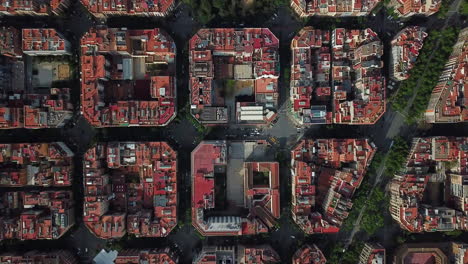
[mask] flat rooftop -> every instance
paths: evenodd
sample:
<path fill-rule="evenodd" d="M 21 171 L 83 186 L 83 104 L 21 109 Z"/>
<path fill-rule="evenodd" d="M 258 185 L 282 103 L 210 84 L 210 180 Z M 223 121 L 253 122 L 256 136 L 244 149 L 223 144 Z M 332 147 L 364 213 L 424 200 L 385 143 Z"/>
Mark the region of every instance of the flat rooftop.
<path fill-rule="evenodd" d="M 202 141 L 192 153 L 192 224 L 204 235 L 210 236 L 223 235 L 242 235 L 262 233 L 267 232 L 273 228 L 279 215 L 279 164 L 273 160 L 269 145 L 266 141 Z"/>
<path fill-rule="evenodd" d="M 89 12 L 94 15 L 98 17 L 126 15 L 153 16 L 165 16 L 174 8 L 175 4 L 175 0 L 155 0 L 151 1 L 137 0 L 129 1 L 129 2 L 117 0 L 106 0 L 102 1 L 90 0 L 79 0 Z"/>
<path fill-rule="evenodd" d="M 468 208 L 463 201 L 468 189 L 468 183 L 466 179 L 468 172 L 468 137 L 446 137 L 440 136 L 438 137 L 414 138 L 411 149 L 402 172 L 395 176 L 389 186 L 391 191 L 390 202 L 390 211 L 393 219 L 400 224 L 401 228 L 413 233 L 426 232 L 442 232 L 468 229 L 468 219 L 466 215 Z"/>
<path fill-rule="evenodd" d="M 215 28 L 213 29 L 201 29 L 192 37 L 189 43 L 189 61 L 191 114 L 200 122 L 206 125 L 232 124 L 261 125 L 271 122 L 277 115 L 279 66 L 279 41 L 268 28 Z"/>
<path fill-rule="evenodd" d="M 297 123 L 302 125 L 325 124 L 334 123 L 356 125 L 375 124 L 386 111 L 386 93 L 385 78 L 382 73 L 383 63 L 381 58 L 383 54 L 383 45 L 376 33 L 369 28 L 361 30 L 353 30 L 338 28 L 331 31 L 316 29 L 306 26 L 293 39 L 291 43 L 292 56 L 291 75 L 291 103 L 293 107 L 293 116 Z"/>
<path fill-rule="evenodd" d="M 99 27 L 92 28 L 81 38 L 81 112 L 91 125 L 98 127 L 145 126 L 165 126 L 176 116 L 175 59 L 176 49 L 175 44 L 170 36 L 160 29 L 129 30 L 125 28 L 116 28 Z"/>
<path fill-rule="evenodd" d="M 292 162 L 292 212 L 294 220 L 306 234 L 326 233 L 337 233 L 352 207 L 352 197 L 362 182 L 368 167 L 376 151 L 375 146 L 366 139 L 310 139 L 301 140 L 291 152 Z"/>
<path fill-rule="evenodd" d="M 111 143 L 99 143 L 85 153 L 84 164 L 84 186 L 85 190 L 84 205 L 84 221 L 89 230 L 99 238 L 119 238 L 128 233 L 140 237 L 166 237 L 177 224 L 177 153 L 165 142 L 113 142 Z"/>
<path fill-rule="evenodd" d="M 11 27 L 2 27 L 0 31 L 0 91 L 0 129 L 28 128 L 32 129 L 45 128 L 61 128 L 73 117 L 73 106 L 70 99 L 70 88 L 66 87 L 71 81 L 70 59 L 71 49 L 70 43 L 58 32 L 51 28 L 25 28 L 21 30 Z"/>
<path fill-rule="evenodd" d="M 50 187 L 71 186 L 72 182 L 73 164 L 74 153 L 62 142 L 53 142 L 51 143 L 30 143 L 8 144 L 0 144 L 0 187 L 14 187 L 33 186 Z"/>

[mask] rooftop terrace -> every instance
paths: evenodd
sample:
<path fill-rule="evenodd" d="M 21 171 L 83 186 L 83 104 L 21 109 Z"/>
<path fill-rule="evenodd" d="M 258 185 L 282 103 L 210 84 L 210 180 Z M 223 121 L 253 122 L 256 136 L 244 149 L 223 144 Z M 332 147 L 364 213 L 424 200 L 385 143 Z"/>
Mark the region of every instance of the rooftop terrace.
<path fill-rule="evenodd" d="M 430 138 L 414 138 L 411 150 L 402 172 L 395 176 L 389 186 L 391 192 L 390 211 L 394 220 L 399 223 L 401 228 L 411 232 L 432 232 L 439 231 L 468 230 L 468 206 L 467 202 L 468 192 L 468 138 L 428 137 Z"/>
<path fill-rule="evenodd" d="M 95 16 L 100 17 L 123 15 L 155 16 L 166 16 L 175 6 L 175 0 L 152 0 L 148 1 L 142 0 L 132 0 L 128 1 L 118 0 L 80 0 L 81 3 L 87 8 L 89 12 Z"/>
<path fill-rule="evenodd" d="M 85 190 L 84 207 L 84 220 L 87 227 L 92 233 L 101 238 L 119 238 L 128 233 L 140 237 L 166 237 L 177 224 L 177 154 L 166 142 L 115 142 L 113 143 L 99 143 L 85 153 L 84 164 L 84 186 Z"/>
<path fill-rule="evenodd" d="M 344 1 L 340 0 L 336 1 L 330 0 L 290 0 L 292 4 L 290 4 L 293 9 L 300 17 L 319 16 L 363 16 L 367 15 L 376 7 L 380 0 L 356 0 Z"/>
<path fill-rule="evenodd" d="M 56 187 L 63 186 L 70 186 L 72 183 L 73 161 L 72 160 L 74 155 L 68 147 L 62 142 L 56 142 L 52 143 L 32 143 L 10 144 L 0 144 L 0 186 L 5 187 L 39 186 L 46 187 L 52 186 Z"/>
<path fill-rule="evenodd" d="M 59 33 L 54 29 L 49 28 L 33 29 L 26 28 L 19 30 L 12 27 L 2 27 L 0 33 L 0 129 L 27 128 L 35 129 L 40 128 L 50 128 L 63 127 L 73 116 L 73 106 L 70 101 L 70 88 L 57 88 L 59 82 L 67 82 L 71 80 L 70 59 L 70 43 Z"/>
<path fill-rule="evenodd" d="M 202 141 L 192 153 L 192 223 L 202 235 L 208 236 L 235 235 L 248 235 L 268 232 L 273 229 L 280 214 L 279 199 L 279 166 L 277 162 L 267 161 L 269 156 L 269 147 L 266 141 Z"/>
<path fill-rule="evenodd" d="M 300 125 L 325 124 L 334 123 L 356 125 L 375 124 L 385 112 L 385 102 L 386 98 L 385 85 L 385 79 L 382 73 L 383 63 L 381 59 L 383 52 L 383 45 L 376 33 L 369 28 L 362 30 L 350 30 L 342 28 L 338 28 L 332 31 L 323 30 L 306 27 L 299 32 L 293 39 L 291 45 L 292 54 L 291 77 L 291 93 L 290 97 L 293 110 L 293 117 Z"/>
<path fill-rule="evenodd" d="M 319 139 L 315 140 L 302 140 L 292 151 L 292 166 L 291 170 L 292 176 L 292 215 L 294 220 L 306 234 L 326 233 L 337 233 L 344 220 L 348 217 L 349 211 L 352 207 L 352 198 L 354 193 L 360 185 L 376 150 L 375 146 L 366 139 Z"/>
<path fill-rule="evenodd" d="M 81 112 L 91 125 L 98 127 L 137 126 L 165 126 L 176 116 L 176 103 L 175 57 L 176 49 L 175 44 L 169 35 L 159 29 L 131 30 L 115 28 L 98 27 L 93 28 L 82 37 L 81 42 Z"/>
<path fill-rule="evenodd" d="M 277 112 L 279 65 L 279 41 L 268 28 L 246 28 L 242 29 L 228 28 L 217 28 L 213 29 L 201 29 L 191 39 L 189 43 L 189 61 L 191 114 L 202 124 L 211 125 L 232 123 L 252 125 L 261 125 L 271 122 L 275 117 Z"/>

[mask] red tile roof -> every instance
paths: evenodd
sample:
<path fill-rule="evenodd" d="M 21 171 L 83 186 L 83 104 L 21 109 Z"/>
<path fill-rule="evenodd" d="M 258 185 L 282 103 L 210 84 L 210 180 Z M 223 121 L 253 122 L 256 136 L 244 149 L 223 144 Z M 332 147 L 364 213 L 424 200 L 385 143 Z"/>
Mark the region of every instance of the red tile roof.
<path fill-rule="evenodd" d="M 293 219 L 307 234 L 322 233 L 337 233 L 343 221 L 347 217 L 352 205 L 351 199 L 355 191 L 360 185 L 376 150 L 374 146 L 365 139 L 318 139 L 316 140 L 302 140 L 292 151 L 292 162 L 293 180 L 292 189 L 293 197 L 292 206 Z M 352 169 L 345 164 L 357 164 Z"/>
<path fill-rule="evenodd" d="M 463 201 L 465 186 L 464 179 L 468 173 L 468 138 L 428 137 L 430 138 L 414 138 L 409 156 L 405 163 L 406 164 L 405 173 L 401 175 L 396 175 L 390 185 L 391 194 L 390 207 L 390 211 L 392 216 L 400 225 L 404 229 L 411 232 L 419 232 L 448 231 L 457 229 L 462 230 L 468 230 L 467 219 L 465 215 L 468 210 Z M 427 188 L 434 188 L 430 184 L 430 180 L 435 176 L 429 171 L 435 171 L 440 164 L 455 164 L 450 167 L 441 167 L 448 175 L 446 184 L 450 184 L 451 190 L 448 194 L 448 200 L 443 206 L 435 207 L 423 203 L 423 199 Z"/>
<path fill-rule="evenodd" d="M 202 141 L 192 153 L 192 222 L 199 232 L 206 236 L 227 235 L 243 235 L 263 233 L 272 229 L 280 215 L 279 184 L 279 164 L 275 162 L 261 162 L 247 161 L 239 156 L 232 161 L 230 157 L 231 144 L 249 145 L 265 146 L 266 141 L 250 142 L 237 142 L 233 143 L 224 141 Z M 210 209 L 218 208 L 224 204 L 220 199 L 220 206 L 216 201 L 221 197 L 216 197 L 215 194 L 221 192 L 229 193 L 229 190 L 240 189 L 238 195 L 242 195 L 243 204 L 231 205 L 237 207 L 249 209 L 248 215 L 237 215 L 233 212 L 231 216 L 218 216 L 215 212 L 204 218 L 205 213 L 209 214 Z M 233 171 L 228 168 L 233 161 L 244 169 L 239 168 L 241 175 L 241 186 L 227 186 L 225 190 L 218 190 L 215 182 L 220 173 L 231 178 Z M 262 183 L 257 182 L 257 177 L 263 178 Z"/>
<path fill-rule="evenodd" d="M 175 0 L 154 0 L 150 1 L 138 0 L 125 1 L 121 0 L 105 0 L 101 1 L 91 0 L 81 0 L 81 2 L 93 15 L 98 16 L 128 15 L 162 16 L 166 16 L 175 6 Z"/>
<path fill-rule="evenodd" d="M 313 0 L 291 0 L 291 6 L 301 17 L 314 16 L 316 15 L 321 16 L 361 16 L 368 15 L 372 10 L 381 0 L 364 0 L 342 1 L 335 1 Z"/>
<path fill-rule="evenodd" d="M 32 67 L 31 60 L 23 60 L 23 55 L 38 56 L 46 54 L 53 55 L 67 55 L 69 51 L 69 47 L 68 42 L 64 39 L 53 29 L 24 29 L 20 31 L 11 27 L 7 28 L 0 28 L 0 56 L 0 60 L 4 65 L 0 71 L 4 79 L 3 86 L 5 90 L 13 91 L 0 97 L 0 129 L 23 128 L 30 128 L 34 129 L 38 128 L 61 127 L 72 117 L 73 106 L 70 102 L 70 88 L 50 88 L 49 93 L 44 95 L 44 90 L 37 94 L 33 85 L 31 84 L 32 80 L 28 80 L 25 76 L 25 68 Z M 25 85 L 29 84 L 33 87 L 33 91 L 25 91 Z"/>
<path fill-rule="evenodd" d="M 229 120 L 228 111 L 241 112 L 235 105 L 226 105 L 225 97 L 234 96 L 224 92 L 218 88 L 220 80 L 229 80 L 235 90 L 238 85 L 251 90 L 245 92 L 250 93 L 254 99 L 248 105 L 257 106 L 263 106 L 276 113 L 278 94 L 279 60 L 279 41 L 268 28 L 246 28 L 242 29 L 230 28 L 200 29 L 189 41 L 189 48 L 191 112 L 196 119 L 205 124 L 212 125 L 231 121 L 243 124 L 262 124 L 270 122 L 270 118 L 265 117 L 254 120 L 241 119 L 237 114 L 237 120 Z M 256 114 L 263 116 L 262 112 Z M 226 108 L 236 108 L 230 110 Z"/>
<path fill-rule="evenodd" d="M 0 201 L 3 205 L 3 209 L 0 210 L 2 217 L 0 217 L 0 239 L 13 239 L 26 240 L 49 239 L 58 239 L 74 225 L 75 217 L 74 219 L 73 197 L 71 191 L 42 191 L 40 192 L 6 192 L 0 197 Z M 14 228 L 10 227 L 13 223 Z"/>
<path fill-rule="evenodd" d="M 0 0 L 0 13 L 8 15 L 49 15 L 53 14 L 58 15 L 62 13 L 64 9 L 70 5 L 70 0 L 33 0 L 29 1 L 17 0 Z"/>
<path fill-rule="evenodd" d="M 445 66 L 445 70 L 439 78 L 439 81 L 432 93 L 426 113 L 426 120 L 431 123 L 443 123 L 468 122 L 468 100 L 466 95 L 468 94 L 468 74 L 465 73 L 468 71 L 468 27 L 460 31 L 457 42 L 454 46 L 452 53 Z"/>
<path fill-rule="evenodd" d="M 416 60 L 419 54 L 419 50 L 423 47 L 423 40 L 427 37 L 427 33 L 424 30 L 426 29 L 416 26 L 410 26 L 412 27 L 407 27 L 400 31 L 394 38 L 391 43 L 392 49 L 392 58 L 391 62 L 392 72 L 392 77 L 400 81 L 409 78 L 409 72 L 413 67 Z"/>
<path fill-rule="evenodd" d="M 314 244 L 312 245 L 306 245 L 296 251 L 292 259 L 292 264 L 324 264 L 326 263 L 326 259 L 321 250 Z"/>
<path fill-rule="evenodd" d="M 81 70 L 82 74 L 81 83 L 81 110 L 86 119 L 94 126 L 100 127 L 121 126 L 165 126 L 176 116 L 176 91 L 174 78 L 175 50 L 175 45 L 170 36 L 159 29 L 143 30 L 128 30 L 124 29 L 99 27 L 92 29 L 81 38 Z M 159 65 L 169 65 L 162 75 L 157 75 Z M 131 56 L 122 56 L 126 54 Z M 114 55 L 110 55 L 114 51 Z"/>
<path fill-rule="evenodd" d="M 138 237 L 166 237 L 177 224 L 177 154 L 164 142 L 156 142 L 136 143 L 128 142 L 126 143 L 117 143 L 99 144 L 86 152 L 84 165 L 85 175 L 84 184 L 85 188 L 84 219 L 86 226 L 97 236 L 103 238 L 114 238 L 121 237 L 127 232 Z M 125 177 L 118 172 L 125 172 Z M 110 201 L 107 197 L 113 197 Z M 103 168 L 101 164 L 106 164 Z"/>
<path fill-rule="evenodd" d="M 73 169 L 73 154 L 67 146 L 61 142 L 55 143 L 37 143 L 33 144 L 29 143 L 15 144 L 0 144 L 0 163 L 12 168 L 0 172 L 0 186 L 15 187 L 19 187 L 28 185 L 41 186 L 70 186 L 72 182 L 71 176 Z"/>
<path fill-rule="evenodd" d="M 407 17 L 415 15 L 423 15 L 428 16 L 438 12 L 442 2 L 441 0 L 430 0 L 426 1 L 414 0 L 398 0 L 396 1 L 391 1 L 389 7 L 391 7 L 395 10 L 397 15 L 404 17 Z"/>
<path fill-rule="evenodd" d="M 385 80 L 381 71 L 383 64 L 380 59 L 383 54 L 383 46 L 376 33 L 370 29 L 358 30 L 347 30 L 339 27 L 331 32 L 306 27 L 295 36 L 291 44 L 292 54 L 291 79 L 292 87 L 291 100 L 294 107 L 294 117 L 301 124 L 332 123 L 359 124 L 374 124 L 385 113 Z"/>
<path fill-rule="evenodd" d="M 22 41 L 23 43 L 22 48 L 23 52 L 36 51 L 66 51 L 65 44 L 66 46 L 66 40 L 60 36 L 55 29 L 47 28 L 37 28 L 33 29 L 22 29 Z"/>

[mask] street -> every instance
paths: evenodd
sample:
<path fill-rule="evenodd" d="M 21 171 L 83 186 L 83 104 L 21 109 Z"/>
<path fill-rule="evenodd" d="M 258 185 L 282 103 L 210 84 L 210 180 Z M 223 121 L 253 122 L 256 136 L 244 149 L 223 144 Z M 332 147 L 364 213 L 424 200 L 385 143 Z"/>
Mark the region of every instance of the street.
<path fill-rule="evenodd" d="M 282 213 L 287 215 L 291 196 L 290 184 L 291 174 L 288 167 L 291 148 L 302 138 L 355 138 L 369 137 L 381 151 L 387 153 L 394 137 L 399 135 L 407 139 L 417 136 L 443 135 L 450 136 L 468 136 L 468 124 L 444 125 L 435 125 L 421 131 L 416 125 L 409 126 L 402 115 L 392 110 L 388 104 L 386 114 L 374 125 L 353 126 L 341 125 L 316 125 L 305 128 L 298 128 L 290 116 L 289 85 L 284 76 L 280 76 L 280 91 L 278 120 L 274 125 L 256 131 L 254 127 L 239 128 L 219 127 L 211 128 L 207 135 L 200 134 L 190 120 L 180 117 L 166 127 L 158 128 L 140 128 L 134 127 L 97 129 L 92 127 L 78 114 L 74 120 L 74 125 L 64 129 L 56 129 L 0 131 L 0 142 L 41 142 L 64 141 L 76 154 L 74 189 L 77 209 L 76 218 L 77 226 L 62 238 L 55 241 L 34 241 L 10 243 L 2 245 L 2 251 L 20 249 L 67 249 L 80 254 L 81 262 L 88 263 L 108 242 L 97 238 L 88 231 L 81 220 L 83 195 L 82 184 L 82 155 L 95 141 L 167 141 L 178 153 L 179 220 L 188 223 L 185 214 L 190 206 L 190 154 L 203 136 L 207 139 L 225 139 L 229 133 L 229 139 L 265 139 L 274 138 L 279 140 L 273 147 L 277 153 L 282 153 L 286 161 L 280 164 L 281 198 Z M 79 38 L 93 25 L 105 23 L 112 27 L 144 28 L 157 27 L 163 28 L 173 37 L 177 47 L 177 90 L 179 111 L 187 104 L 189 95 L 187 75 L 188 71 L 187 44 L 192 35 L 205 25 L 201 25 L 192 17 L 188 8 L 181 4 L 169 18 L 135 17 L 114 17 L 104 21 L 94 18 L 76 1 L 72 12 L 65 17 L 60 18 L 42 17 L 1 17 L 1 26 L 30 27 L 55 27 L 69 38 L 76 52 L 73 56 L 79 57 Z M 190 263 L 194 255 L 203 244 L 220 245 L 236 243 L 270 243 L 281 256 L 283 263 L 289 263 L 291 257 L 300 241 L 313 242 L 323 248 L 341 239 L 350 243 L 359 229 L 360 216 L 349 234 L 305 236 L 289 218 L 281 218 L 279 229 L 271 234 L 251 237 L 211 237 L 200 240 L 191 224 L 186 224 L 165 238 L 138 239 L 129 237 L 124 244 L 130 248 L 141 248 L 169 246 L 178 252 L 182 263 Z M 261 26 L 270 28 L 280 40 L 280 63 L 282 69 L 290 66 L 290 41 L 302 26 L 329 27 L 316 18 L 311 18 L 305 25 L 287 8 L 281 8 L 269 20 L 246 23 L 245 27 Z M 382 9 L 376 16 L 371 16 L 364 20 L 364 25 L 371 28 L 378 33 L 385 45 L 385 62 L 389 57 L 389 43 L 393 36 L 404 26 L 415 25 L 427 27 L 436 26 L 441 21 L 434 17 L 404 21 L 404 23 L 390 19 Z M 462 0 L 455 0 L 443 27 L 448 25 L 448 21 L 460 25 L 467 21 L 461 21 L 455 11 Z M 79 81 L 77 78 L 73 100 L 76 110 L 79 103 Z M 337 23 L 337 27 L 348 27 L 356 20 L 344 18 Z M 384 169 L 383 164 L 374 180 L 375 186 L 382 181 L 382 173 Z M 388 79 L 389 71 L 387 66 L 385 74 Z M 206 25 L 214 27 L 218 25 Z"/>

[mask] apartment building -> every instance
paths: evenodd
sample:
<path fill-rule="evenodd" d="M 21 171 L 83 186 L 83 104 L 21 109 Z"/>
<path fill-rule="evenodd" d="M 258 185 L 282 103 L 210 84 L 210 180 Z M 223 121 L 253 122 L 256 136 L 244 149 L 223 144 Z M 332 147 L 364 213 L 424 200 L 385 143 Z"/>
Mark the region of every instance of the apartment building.
<path fill-rule="evenodd" d="M 468 122 L 468 99 L 466 95 L 468 94 L 468 77 L 467 73 L 468 61 L 468 28 L 461 30 L 457 41 L 441 75 L 437 84 L 432 92 L 425 115 L 426 121 L 430 123 L 445 123 Z"/>
<path fill-rule="evenodd" d="M 295 121 L 300 125 L 327 124 L 333 123 L 354 125 L 375 124 L 386 111 L 386 94 L 385 79 L 382 73 L 383 63 L 381 57 L 383 53 L 383 45 L 375 32 L 368 28 L 363 30 L 350 30 L 342 28 L 338 28 L 332 31 L 323 30 L 306 27 L 300 31 L 293 39 L 291 43 L 292 59 L 290 84 L 291 88 L 290 97 L 292 108 L 292 115 Z"/>
<path fill-rule="evenodd" d="M 468 198 L 467 186 L 468 164 L 468 138 L 462 137 L 452 138 L 440 136 L 439 137 L 415 138 L 403 171 L 394 177 L 389 187 L 391 193 L 390 206 L 390 212 L 393 219 L 404 229 L 410 232 L 434 232 L 460 230 L 468 230 L 467 206 Z M 436 193 L 443 193 L 442 188 L 447 188 L 446 196 L 437 196 Z"/>
<path fill-rule="evenodd" d="M 391 78 L 392 78 L 398 81 L 402 81 L 408 79 L 410 75 L 409 72 L 413 67 L 419 55 L 419 51 L 423 46 L 423 41 L 428 35 L 425 31 L 425 29 L 417 26 L 410 26 L 412 27 L 407 27 L 402 30 L 395 36 L 391 42 L 392 51 L 390 59 Z"/>
<path fill-rule="evenodd" d="M 266 125 L 276 118 L 278 105 L 279 51 L 279 40 L 268 28 L 216 28 L 214 29 L 201 29 L 189 41 L 190 110 L 192 115 L 201 123 L 205 125 L 217 125 L 230 123 L 248 125 Z"/>
<path fill-rule="evenodd" d="M 328 0 L 291 0 L 291 7 L 300 17 L 319 16 L 332 16 L 336 17 L 355 16 L 366 16 L 376 7 L 380 0 L 347 0 L 349 1 L 341 0 L 336 1 Z"/>
<path fill-rule="evenodd" d="M 92 126 L 99 127 L 156 126 L 165 126 L 176 117 L 176 98 L 175 59 L 176 49 L 175 44 L 170 36 L 160 29 L 130 30 L 123 28 L 109 28 L 100 26 L 92 29 L 81 38 L 81 113 Z"/>
<path fill-rule="evenodd" d="M 275 228 L 278 219 L 280 215 L 279 182 L 279 164 L 266 156 L 266 152 L 269 147 L 266 141 L 202 141 L 192 153 L 191 167 L 192 171 L 192 224 L 203 236 L 227 236 L 250 235 L 268 232 Z"/>
<path fill-rule="evenodd" d="M 328 233 L 338 233 L 343 222 L 347 218 L 352 205 L 352 198 L 354 193 L 359 187 L 365 175 L 367 169 L 376 151 L 374 144 L 365 139 L 317 139 L 315 140 L 301 140 L 294 148 L 291 153 L 292 195 L 292 218 L 301 229 L 307 234 Z"/>
<path fill-rule="evenodd" d="M 123 237 L 126 233 L 141 237 L 166 237 L 177 224 L 177 153 L 165 142 L 112 142 L 110 143 L 99 143 L 85 153 L 83 168 L 84 168 L 84 208 L 83 217 L 86 227 L 97 237 L 105 239 Z"/>

